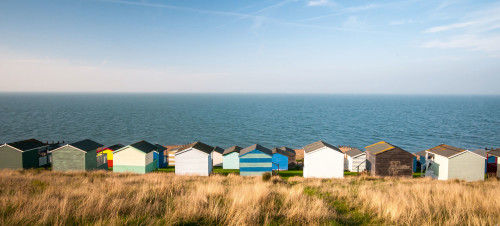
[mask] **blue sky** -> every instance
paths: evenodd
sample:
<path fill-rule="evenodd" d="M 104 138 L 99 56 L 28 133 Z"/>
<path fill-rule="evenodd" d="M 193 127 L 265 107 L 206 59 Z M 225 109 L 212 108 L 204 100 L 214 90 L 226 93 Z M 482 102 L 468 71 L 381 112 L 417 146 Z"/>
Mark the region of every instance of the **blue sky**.
<path fill-rule="evenodd" d="M 1 92 L 167 92 L 220 93 L 320 93 L 363 94 L 500 94 L 500 1 L 429 1 L 408 0 L 395 1 L 272 0 L 252 1 L 133 0 L 56 1 L 0 0 L 0 76 L 2 83 Z"/>

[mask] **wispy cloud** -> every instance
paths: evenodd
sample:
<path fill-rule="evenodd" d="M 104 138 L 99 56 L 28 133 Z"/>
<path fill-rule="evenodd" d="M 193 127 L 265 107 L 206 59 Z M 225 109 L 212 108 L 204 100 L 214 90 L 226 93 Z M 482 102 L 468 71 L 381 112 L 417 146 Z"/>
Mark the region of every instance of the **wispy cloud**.
<path fill-rule="evenodd" d="M 328 0 L 312 0 L 308 2 L 307 5 L 310 6 L 323 6 L 331 4 L 332 3 Z"/>
<path fill-rule="evenodd" d="M 402 19 L 400 20 L 395 20 L 390 22 L 389 25 L 400 25 L 411 24 L 418 23 L 420 22 L 410 19 Z"/>
<path fill-rule="evenodd" d="M 461 22 L 453 23 L 439 26 L 431 27 L 423 31 L 423 33 L 434 34 L 438 35 L 445 31 L 449 33 L 449 36 L 440 37 L 430 41 L 424 42 L 421 46 L 425 48 L 462 48 L 474 51 L 495 52 L 500 52 L 500 34 L 498 30 L 500 27 L 500 5 L 490 5 L 489 9 L 476 11 L 468 14 L 461 18 Z"/>

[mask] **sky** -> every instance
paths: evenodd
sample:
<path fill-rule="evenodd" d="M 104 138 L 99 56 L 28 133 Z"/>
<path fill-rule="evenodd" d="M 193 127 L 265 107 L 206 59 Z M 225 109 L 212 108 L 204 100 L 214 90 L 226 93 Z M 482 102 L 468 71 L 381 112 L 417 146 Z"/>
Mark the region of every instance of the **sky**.
<path fill-rule="evenodd" d="M 1 0 L 0 5 L 0 92 L 96 92 L 143 93 L 269 93 L 340 94 L 425 94 L 500 95 L 500 1 L 444 0 L 343 1 L 325 0 L 198 0 L 43 0 Z"/>

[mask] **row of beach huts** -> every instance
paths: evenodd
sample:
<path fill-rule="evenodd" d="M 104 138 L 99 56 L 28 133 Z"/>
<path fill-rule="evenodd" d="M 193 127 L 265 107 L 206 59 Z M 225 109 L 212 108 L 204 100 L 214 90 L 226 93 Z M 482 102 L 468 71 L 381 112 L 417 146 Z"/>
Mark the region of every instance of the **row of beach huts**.
<path fill-rule="evenodd" d="M 344 178 L 344 171 L 359 172 L 366 172 L 373 176 L 412 177 L 415 171 L 421 170 L 423 176 L 442 180 L 457 179 L 469 181 L 485 180 L 485 172 L 500 178 L 500 169 L 499 165 L 500 148 L 487 150 L 483 149 L 472 151 L 444 144 L 416 153 L 411 153 L 387 142 L 383 141 L 367 146 L 363 150 L 346 146 L 334 146 L 323 141 L 318 141 L 295 150 L 287 147 L 269 149 L 258 144 L 244 148 L 233 146 L 226 149 L 211 146 L 198 141 L 190 144 L 165 146 L 150 143 L 146 141 L 140 141 L 126 146 L 119 144 L 107 147 L 94 141 L 88 139 L 73 143 L 44 143 L 35 139 L 30 139 L 0 145 L 0 168 L 19 169 L 25 169 L 51 166 L 53 171 L 85 171 L 102 169 L 107 170 L 110 166 L 114 172 L 148 173 L 169 166 L 175 166 L 175 175 L 188 175 L 209 176 L 213 171 L 213 166 L 220 166 L 224 169 L 238 169 L 241 176 L 257 176 L 267 172 L 285 170 L 298 166 L 303 168 L 303 176 L 307 178 Z"/>

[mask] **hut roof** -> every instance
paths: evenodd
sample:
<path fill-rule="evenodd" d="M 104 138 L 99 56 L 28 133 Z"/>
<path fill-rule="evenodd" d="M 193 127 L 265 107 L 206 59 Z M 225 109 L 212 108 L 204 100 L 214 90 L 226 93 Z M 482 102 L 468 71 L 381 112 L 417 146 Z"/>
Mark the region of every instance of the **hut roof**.
<path fill-rule="evenodd" d="M 213 150 L 215 152 L 222 154 L 224 153 L 224 149 L 221 148 L 217 146 L 215 146 Z"/>
<path fill-rule="evenodd" d="M 349 156 L 354 157 L 364 153 L 364 152 L 359 149 L 355 148 L 354 148 L 350 150 L 345 152 L 345 154 L 347 154 Z"/>
<path fill-rule="evenodd" d="M 487 151 L 483 149 L 479 149 L 472 151 L 472 152 L 482 156 L 485 158 L 487 157 Z"/>
<path fill-rule="evenodd" d="M 20 151 L 25 151 L 49 145 L 35 139 L 29 139 L 27 140 L 19 141 L 6 144 L 17 149 L 22 150 Z"/>
<path fill-rule="evenodd" d="M 206 153 L 209 154 L 214 150 L 214 147 L 211 146 L 203 143 L 199 141 L 192 143 L 179 149 L 178 152 L 183 151 L 190 148 L 194 148 L 201 151 Z"/>
<path fill-rule="evenodd" d="M 426 155 L 426 151 L 424 150 L 422 150 L 422 151 L 414 153 L 415 155 L 420 156 L 425 156 Z"/>
<path fill-rule="evenodd" d="M 444 144 L 442 144 L 427 150 L 426 151 L 434 154 L 443 156 L 448 158 L 463 152 L 467 150 L 456 147 Z"/>
<path fill-rule="evenodd" d="M 239 153 L 242 148 L 238 146 L 234 146 L 230 147 L 224 150 L 223 155 L 229 154 L 233 152 L 235 152 Z"/>
<path fill-rule="evenodd" d="M 166 145 L 168 146 L 164 146 L 167 150 L 167 152 L 171 151 L 175 149 L 176 150 L 181 148 L 187 145 Z"/>
<path fill-rule="evenodd" d="M 157 151 L 160 152 L 167 150 L 167 148 L 159 144 L 155 144 L 156 148 L 157 146 Z"/>
<path fill-rule="evenodd" d="M 69 145 L 85 152 L 86 152 L 97 149 L 103 147 L 103 145 L 94 141 L 89 139 L 86 139 L 84 140 L 70 144 Z"/>
<path fill-rule="evenodd" d="M 500 148 L 497 149 L 493 150 L 492 150 L 488 152 L 488 154 L 493 156 L 500 157 Z"/>
<path fill-rule="evenodd" d="M 382 153 L 389 150 L 396 148 L 397 147 L 385 141 L 381 141 L 379 142 L 365 147 L 366 151 L 372 154 L 377 154 Z"/>
<path fill-rule="evenodd" d="M 157 151 L 158 147 L 157 146 L 150 143 L 146 141 L 142 140 L 143 141 L 140 141 L 130 145 L 130 146 L 143 152 L 147 154 L 153 151 Z"/>
<path fill-rule="evenodd" d="M 305 154 L 306 153 L 308 153 L 324 147 L 327 147 L 340 152 L 343 153 L 340 149 L 334 146 L 320 140 L 320 141 L 315 142 L 304 147 Z"/>
<path fill-rule="evenodd" d="M 113 145 L 107 148 L 114 151 L 115 150 L 117 150 L 126 146 L 123 145 L 121 144 L 117 144 Z"/>
<path fill-rule="evenodd" d="M 269 155 L 272 156 L 272 151 L 258 144 L 254 144 L 241 150 L 239 156 L 241 156 L 250 152 L 254 150 L 257 150 Z"/>
<path fill-rule="evenodd" d="M 289 157 L 293 157 L 295 154 L 294 150 L 287 147 L 282 147 L 278 148 L 274 148 L 271 150 L 273 154 L 278 153 Z"/>

